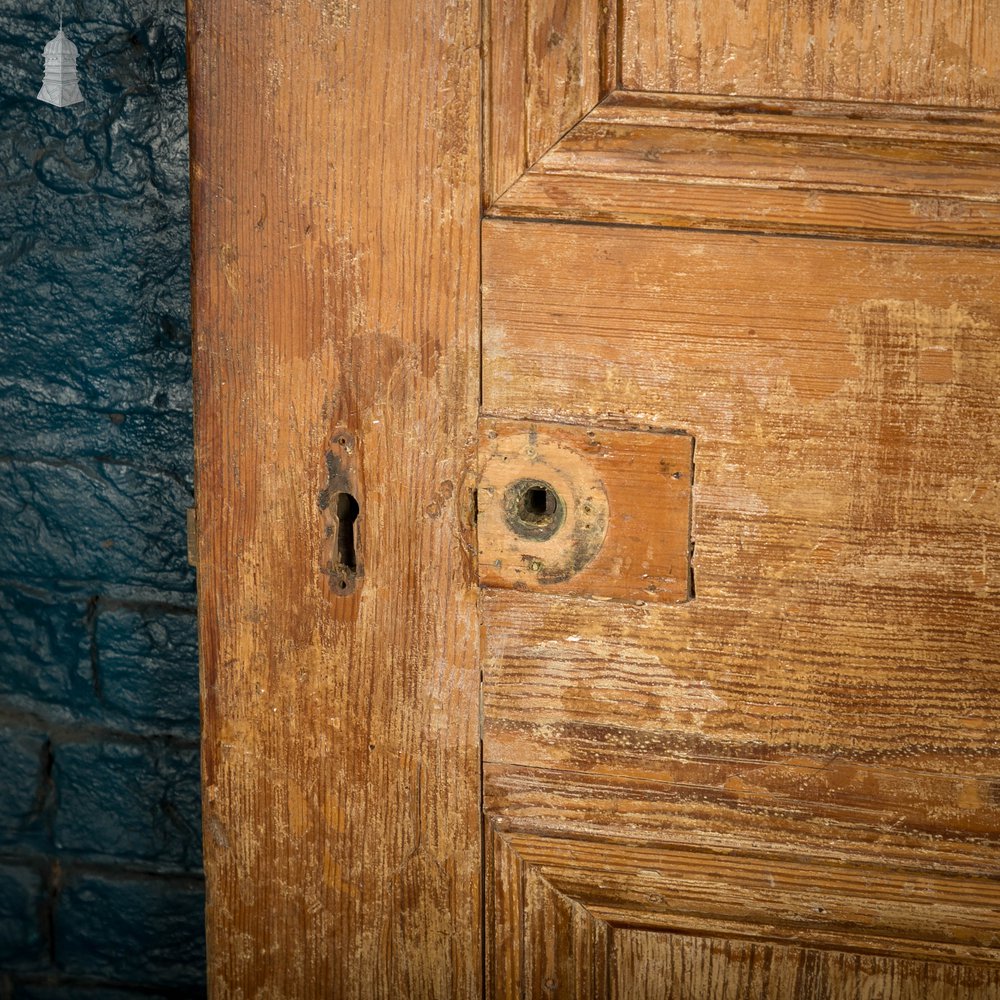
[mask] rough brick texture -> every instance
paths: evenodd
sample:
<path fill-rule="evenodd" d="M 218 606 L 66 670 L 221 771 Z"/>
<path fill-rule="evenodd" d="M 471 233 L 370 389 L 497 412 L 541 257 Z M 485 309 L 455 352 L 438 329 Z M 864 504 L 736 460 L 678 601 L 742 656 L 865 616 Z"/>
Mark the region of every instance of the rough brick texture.
<path fill-rule="evenodd" d="M 11 584 L 0 584 L 0 696 L 8 696 L 7 701 L 20 696 L 26 699 L 61 704 L 73 704 L 86 695 L 92 686 L 86 671 L 80 672 L 81 656 L 89 660 L 89 644 L 85 623 L 87 599 L 67 600 L 42 592 L 33 592 Z M 5 544 L 9 536 L 4 524 Z"/>
<path fill-rule="evenodd" d="M 94 987 L 83 985 L 74 985 L 64 977 L 60 978 L 49 985 L 44 982 L 32 984 L 22 982 L 18 985 L 17 1000 L 141 1000 L 186 1000 L 191 995 L 189 989 L 181 989 L 177 991 L 160 991 L 150 992 L 144 989 L 140 991 L 125 988 L 105 987 Z M 6 998 L 0 991 L 0 997 Z"/>
<path fill-rule="evenodd" d="M 134 744 L 90 743 L 61 743 L 56 746 L 54 776 L 59 803 L 55 819 L 55 841 L 57 849 L 108 861 L 114 859 L 156 862 L 188 871 L 200 868 L 200 836 L 197 822 L 199 793 L 197 750 L 146 740 Z"/>
<path fill-rule="evenodd" d="M 49 795 L 48 764 L 50 749 L 46 735 L 40 732 L 16 729 L 8 725 L 0 733 L 0 780 L 2 787 L 0 798 L 0 848 L 46 842 L 45 819 Z"/>
<path fill-rule="evenodd" d="M 199 704 L 197 661 L 196 620 L 193 613 L 168 612 L 161 609 L 137 609 L 119 607 L 102 610 L 96 618 L 95 639 L 104 704 L 125 718 L 181 727 L 198 716 Z"/>
<path fill-rule="evenodd" d="M 203 907 L 202 886 L 189 886 L 166 880 L 109 878 L 91 875 L 80 877 L 64 885 L 56 915 L 55 930 L 56 951 L 66 973 L 107 978 L 121 977 L 135 983 L 177 987 L 198 985 L 203 981 L 204 936 L 198 924 Z M 148 934 L 151 927 L 158 929 L 155 937 Z"/>
<path fill-rule="evenodd" d="M 42 930 L 42 917 L 43 883 L 37 872 L 24 867 L 0 865 L 0 963 L 11 968 L 28 967 L 38 964 L 43 958 L 45 946 Z"/>
<path fill-rule="evenodd" d="M 204 996 L 203 895 L 200 872 L 197 661 L 193 573 L 185 559 L 185 511 L 192 503 L 189 281 L 184 0 L 65 0 L 65 30 L 78 47 L 83 105 L 61 110 L 37 101 L 44 43 L 56 32 L 58 7 L 47 0 L 21 0 L 0 8 L 0 1000 L 180 1000 Z"/>

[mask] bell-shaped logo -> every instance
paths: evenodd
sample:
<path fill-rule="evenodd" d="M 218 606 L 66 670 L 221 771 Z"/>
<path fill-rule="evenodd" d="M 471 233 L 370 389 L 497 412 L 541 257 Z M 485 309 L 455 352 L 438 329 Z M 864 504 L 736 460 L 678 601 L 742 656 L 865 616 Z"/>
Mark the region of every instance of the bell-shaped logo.
<path fill-rule="evenodd" d="M 65 107 L 79 103 L 84 100 L 78 85 L 76 62 L 78 50 L 64 33 L 61 26 L 57 35 L 46 44 L 44 51 L 45 69 L 42 86 L 37 99 L 59 107 Z"/>

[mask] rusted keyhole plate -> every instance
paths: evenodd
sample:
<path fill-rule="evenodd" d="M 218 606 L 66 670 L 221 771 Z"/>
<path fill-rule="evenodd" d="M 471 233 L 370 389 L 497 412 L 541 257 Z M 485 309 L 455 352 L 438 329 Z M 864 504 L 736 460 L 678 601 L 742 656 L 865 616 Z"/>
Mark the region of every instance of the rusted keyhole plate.
<path fill-rule="evenodd" d="M 480 582 L 485 586 L 646 601 L 684 601 L 692 595 L 689 565 L 693 442 L 689 435 L 675 432 L 639 431 L 485 418 L 481 423 L 477 516 Z"/>
<path fill-rule="evenodd" d="M 532 424 L 512 432 L 486 431 L 478 495 L 480 537 L 492 540 L 490 576 L 510 586 L 560 583 L 574 576 L 593 559 L 604 541 L 608 519 L 608 502 L 605 487 L 583 455 Z"/>

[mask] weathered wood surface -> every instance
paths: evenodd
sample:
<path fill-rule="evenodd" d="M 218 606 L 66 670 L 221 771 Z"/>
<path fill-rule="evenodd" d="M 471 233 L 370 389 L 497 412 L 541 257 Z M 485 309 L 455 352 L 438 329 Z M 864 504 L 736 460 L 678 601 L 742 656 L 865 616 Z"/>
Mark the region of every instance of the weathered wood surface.
<path fill-rule="evenodd" d="M 594 670 L 608 669 L 609 655 L 622 664 L 617 693 L 628 690 L 630 668 L 674 691 L 681 676 L 703 684 L 704 709 L 676 708 L 673 695 L 650 704 L 648 716 L 611 694 L 599 709 L 605 723 L 636 732 L 649 728 L 744 759 L 774 759 L 775 755 L 833 756 L 944 774 L 996 775 L 1000 707 L 997 576 L 1000 559 L 1000 412 L 995 399 L 1000 377 L 1000 259 L 995 252 L 613 228 L 488 221 L 484 227 L 484 408 L 504 417 L 635 423 L 665 428 L 682 426 L 695 436 L 694 567 L 698 601 L 676 607 L 612 612 L 597 604 L 575 610 L 551 603 L 503 612 L 509 634 L 495 644 L 527 663 L 529 648 L 544 640 L 549 683 L 559 683 L 560 664 L 585 687 L 592 643 Z M 553 696 L 552 711 L 570 722 L 576 702 Z"/>
<path fill-rule="evenodd" d="M 494 0 L 487 4 L 486 107 L 484 198 L 489 204 L 610 91 L 617 79 L 617 9 L 605 0 Z"/>
<path fill-rule="evenodd" d="M 519 857 L 526 874 L 534 875 L 601 921 L 615 925 L 725 936 L 758 937 L 803 944 L 996 965 L 1000 959 L 997 932 L 1000 898 L 996 883 L 937 872 L 919 872 L 878 864 L 832 864 L 801 855 L 782 856 L 762 848 L 755 851 L 713 851 L 670 843 L 631 844 L 627 831 L 609 839 L 570 840 L 543 832 L 504 831 L 502 841 Z"/>
<path fill-rule="evenodd" d="M 200 611 L 203 679 L 205 824 L 210 983 L 216 998 L 475 997 L 481 977 L 477 620 L 474 547 L 463 478 L 472 465 L 478 381 L 478 256 L 480 97 L 479 6 L 474 3 L 403 2 L 351 5 L 312 0 L 283 3 L 191 2 L 189 9 L 191 91 Z M 325 571 L 329 555 L 323 504 L 332 480 L 349 485 L 360 506 L 357 528 L 363 575 L 351 597 L 340 598 Z"/>
<path fill-rule="evenodd" d="M 556 889 L 538 867 L 525 864 L 503 836 L 490 827 L 486 835 L 487 881 L 487 996 L 495 1000 L 556 997 L 572 1000 L 607 1000 L 609 993 L 609 927 L 605 921 L 595 918 L 582 904 Z"/>
<path fill-rule="evenodd" d="M 311 1 L 190 3 L 199 542 L 210 973 L 214 997 L 475 997 L 483 984 L 493 997 L 764 997 L 815 1000 L 993 997 L 998 993 L 998 669 L 1000 278 L 996 254 L 966 244 L 996 238 L 996 112 L 1000 90 L 986 4 L 747 4 L 681 7 L 647 0 L 496 0 L 485 7 L 434 0 L 363 6 Z M 504 590 L 481 595 L 487 872 L 480 872 L 479 631 L 474 513 L 480 207 L 576 224 L 487 221 L 483 229 L 483 408 L 492 418 L 691 432 L 696 441 L 694 602 L 638 606 Z M 578 225 L 582 220 L 896 239 L 899 245 Z M 350 568 L 330 499 L 347 491 L 359 502 Z M 609 94 L 619 85 L 703 94 Z"/>
<path fill-rule="evenodd" d="M 611 924 L 781 939 L 833 948 L 891 952 L 877 974 L 894 989 L 914 989 L 923 975 L 930 996 L 952 983 L 988 982 L 956 968 L 942 978 L 897 956 L 996 964 L 1000 915 L 998 752 L 1000 708 L 997 579 L 1000 556 L 1000 352 L 1000 256 L 990 250 L 487 220 L 483 240 L 483 406 L 497 417 L 685 429 L 696 438 L 693 531 L 696 600 L 681 605 L 631 607 L 503 590 L 483 596 L 486 812 L 525 866 L 540 866 L 552 887 Z"/>
<path fill-rule="evenodd" d="M 751 941 L 703 938 L 615 928 L 611 944 L 612 987 L 609 995 L 616 1000 L 998 1000 L 1000 996 L 1000 972 L 993 968 L 830 951 Z"/>
<path fill-rule="evenodd" d="M 544 422 L 480 420 L 480 474 L 476 484 L 480 584 L 548 594 L 570 594 L 643 603 L 688 601 L 693 596 L 690 572 L 690 531 L 693 443 L 686 433 L 624 431 Z M 533 487 L 545 509 L 524 509 Z"/>
<path fill-rule="evenodd" d="M 540 829 L 565 838 L 606 840 L 625 835 L 635 844 L 675 843 L 712 851 L 805 855 L 829 871 L 838 866 L 877 862 L 898 872 L 931 870 L 980 884 L 982 900 L 1000 899 L 1000 828 L 990 780 L 906 772 L 848 761 L 830 763 L 802 758 L 769 762 L 687 756 L 677 747 L 668 757 L 651 737 L 644 776 L 636 759 L 618 749 L 634 735 L 592 724 L 590 759 L 581 757 L 582 727 L 548 722 L 551 743 L 565 742 L 576 759 L 557 760 L 558 751 L 546 747 L 544 767 L 536 755 L 526 763 L 538 739 L 538 728 L 525 733 L 493 723 L 488 730 L 486 754 L 499 762 L 484 764 L 484 802 L 498 829 L 530 832 Z M 493 693 L 484 706 L 487 716 L 501 700 Z M 527 698 L 526 716 L 535 699 Z M 603 754 L 596 746 L 603 736 Z"/>
<path fill-rule="evenodd" d="M 616 924 L 785 940 L 931 958 L 1000 963 L 1000 879 L 995 859 L 988 857 L 986 838 L 974 845 L 954 844 L 935 854 L 935 834 L 891 817 L 888 804 L 874 802 L 833 809 L 823 803 L 813 811 L 800 790 L 798 800 L 758 794 L 737 787 L 741 768 L 732 765 L 729 788 L 685 785 L 680 767 L 672 781 L 641 781 L 487 764 L 485 801 L 495 832 L 511 844 L 526 865 L 539 866 L 552 885 L 604 919 Z M 959 839 L 939 826 L 936 839 Z"/>
<path fill-rule="evenodd" d="M 635 90 L 875 101 L 961 107 L 996 108 L 1000 103 L 1000 47 L 996 42 L 1000 9 L 995 0 L 887 0 L 850 4 L 834 0 L 746 0 L 718 3 L 683 0 L 623 0 L 621 85 Z"/>
<path fill-rule="evenodd" d="M 815 883 L 787 862 L 703 852 L 689 854 L 616 843 L 591 844 L 499 831 L 494 825 L 487 832 L 487 994 L 499 1000 L 556 996 L 590 1000 L 653 998 L 736 1000 L 884 1000 L 975 1000 L 1000 997 L 1000 971 L 995 963 L 977 961 L 994 951 L 972 947 L 960 939 L 947 944 L 915 938 L 890 940 L 877 935 L 901 915 L 924 920 L 924 927 L 932 926 L 932 913 L 905 903 L 906 894 L 926 896 L 935 917 L 958 917 L 967 936 L 973 928 L 963 901 L 944 887 L 898 877 L 898 873 L 848 868 L 827 871 L 828 881 Z M 878 894 L 843 892 L 866 878 L 896 889 Z M 713 921 L 698 912 L 707 902 L 719 910 Z M 988 939 L 993 928 L 981 922 L 977 934 Z M 849 941 L 858 952 L 842 950 Z M 973 961 L 951 961 L 956 954 Z"/>
<path fill-rule="evenodd" d="M 925 242 L 998 244 L 1000 238 L 1000 123 L 995 115 L 964 114 L 945 124 L 925 110 L 901 109 L 894 119 L 886 108 L 861 119 L 842 105 L 817 105 L 813 102 L 774 102 L 748 107 L 747 102 L 682 98 L 645 98 L 619 94 L 610 96 L 541 157 L 492 205 L 491 215 L 735 230 L 822 233 L 873 238 L 904 238 Z"/>

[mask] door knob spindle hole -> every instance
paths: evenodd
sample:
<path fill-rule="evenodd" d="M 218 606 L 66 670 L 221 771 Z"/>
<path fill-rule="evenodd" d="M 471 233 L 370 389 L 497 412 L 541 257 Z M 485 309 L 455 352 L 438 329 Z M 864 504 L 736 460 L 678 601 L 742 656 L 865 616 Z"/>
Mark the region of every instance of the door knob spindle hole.
<path fill-rule="evenodd" d="M 524 521 L 541 524 L 554 517 L 557 503 L 556 496 L 549 488 L 542 486 L 531 486 L 522 493 L 519 514 Z"/>
<path fill-rule="evenodd" d="M 562 500 L 550 484 L 536 480 L 519 480 L 509 486 L 505 492 L 504 501 L 505 518 L 509 528 L 521 537 L 541 541 L 552 537 L 561 526 L 565 517 L 565 507 Z"/>

